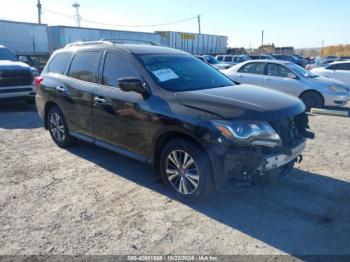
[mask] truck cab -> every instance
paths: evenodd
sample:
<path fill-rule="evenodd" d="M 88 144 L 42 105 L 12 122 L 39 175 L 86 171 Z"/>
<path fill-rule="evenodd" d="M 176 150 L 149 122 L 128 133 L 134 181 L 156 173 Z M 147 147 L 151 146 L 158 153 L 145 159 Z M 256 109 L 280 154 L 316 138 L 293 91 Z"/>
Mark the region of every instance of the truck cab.
<path fill-rule="evenodd" d="M 35 97 L 35 93 L 33 87 L 33 82 L 35 77 L 38 76 L 38 71 L 34 68 L 23 62 L 19 61 L 16 55 L 12 53 L 9 49 L 5 47 L 0 45 L 0 99 L 8 99 L 12 98 L 17 99 L 25 99 L 28 101 L 34 101 Z"/>

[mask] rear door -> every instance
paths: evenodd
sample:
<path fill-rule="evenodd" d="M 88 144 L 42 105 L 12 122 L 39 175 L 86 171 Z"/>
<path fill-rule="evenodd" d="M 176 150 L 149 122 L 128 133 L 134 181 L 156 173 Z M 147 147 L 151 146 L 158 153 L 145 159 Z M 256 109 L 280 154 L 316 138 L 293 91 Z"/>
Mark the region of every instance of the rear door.
<path fill-rule="evenodd" d="M 302 84 L 300 81 L 298 76 L 297 76 L 290 70 L 286 67 L 282 65 L 273 63 L 268 63 L 267 66 L 265 79 L 265 83 L 264 85 L 272 89 L 273 89 L 293 95 L 295 95 L 299 94 L 302 89 Z"/>
<path fill-rule="evenodd" d="M 248 84 L 258 85 L 263 86 L 265 82 L 264 79 L 264 75 L 265 67 L 266 63 L 262 62 L 252 62 L 247 64 L 246 64 L 241 67 L 236 74 L 234 80 L 239 83 Z"/>
<path fill-rule="evenodd" d="M 134 92 L 125 92 L 119 89 L 117 85 L 118 79 L 125 77 L 134 77 L 142 79 L 141 75 L 122 53 L 109 51 L 104 54 L 104 58 L 102 74 L 100 85 L 94 90 L 94 104 L 93 108 L 94 128 L 93 127 L 94 136 L 98 141 L 95 143 L 107 143 L 101 145 L 104 146 L 107 144 L 115 146 L 119 149 L 126 149 L 130 152 L 140 155 L 145 155 L 149 147 L 149 134 L 150 116 L 142 109 L 148 106 L 148 102 L 144 99 L 142 95 Z"/>
<path fill-rule="evenodd" d="M 71 62 L 67 75 L 61 77 L 61 83 L 56 86 L 57 94 L 57 102 L 66 117 L 67 123 L 71 131 L 89 136 L 93 136 L 92 129 L 92 107 L 93 91 L 96 87 L 97 77 L 97 73 L 101 57 L 101 51 L 78 51 L 74 56 Z"/>

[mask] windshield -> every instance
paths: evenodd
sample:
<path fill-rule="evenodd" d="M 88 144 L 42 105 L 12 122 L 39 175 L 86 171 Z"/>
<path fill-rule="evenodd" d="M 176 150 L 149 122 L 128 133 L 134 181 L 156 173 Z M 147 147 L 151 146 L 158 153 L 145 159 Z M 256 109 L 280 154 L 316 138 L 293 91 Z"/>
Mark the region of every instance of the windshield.
<path fill-rule="evenodd" d="M 6 60 L 13 61 L 17 61 L 17 57 L 10 51 L 6 48 L 0 48 L 0 60 Z"/>
<path fill-rule="evenodd" d="M 307 78 L 314 78 L 318 76 L 313 73 L 304 69 L 304 68 L 296 64 L 292 63 L 287 63 L 286 66 L 290 69 L 296 73 L 300 76 Z"/>
<path fill-rule="evenodd" d="M 140 61 L 157 83 L 162 87 L 167 90 L 175 92 L 182 91 L 189 91 L 207 89 L 233 85 L 233 82 L 221 73 L 209 65 L 192 56 L 186 55 L 138 55 Z"/>
<path fill-rule="evenodd" d="M 204 57 L 207 62 L 207 63 L 212 64 L 219 64 L 219 61 L 215 58 L 212 56 L 207 55 L 205 56 Z"/>

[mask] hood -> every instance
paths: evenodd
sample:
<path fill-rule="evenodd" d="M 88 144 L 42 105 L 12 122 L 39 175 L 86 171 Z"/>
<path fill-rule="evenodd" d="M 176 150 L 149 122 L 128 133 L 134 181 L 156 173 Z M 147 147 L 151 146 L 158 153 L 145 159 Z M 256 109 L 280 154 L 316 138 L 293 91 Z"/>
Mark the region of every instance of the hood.
<path fill-rule="evenodd" d="M 194 91 L 180 92 L 176 94 L 177 97 L 183 105 L 215 114 L 220 116 L 225 119 L 233 119 L 238 118 L 246 120 L 260 120 L 273 121 L 283 119 L 297 115 L 305 111 L 305 107 L 302 101 L 295 97 L 265 88 L 257 86 L 241 84 L 243 85 L 230 86 Z"/>
<path fill-rule="evenodd" d="M 0 60 L 0 70 L 23 70 L 27 69 L 30 70 L 30 66 L 22 62 L 16 61 L 4 60 Z"/>
<path fill-rule="evenodd" d="M 345 85 L 344 83 L 338 80 L 331 78 L 323 76 L 318 76 L 314 78 L 308 78 L 317 83 L 327 84 L 330 85 L 334 84 L 332 85 Z"/>

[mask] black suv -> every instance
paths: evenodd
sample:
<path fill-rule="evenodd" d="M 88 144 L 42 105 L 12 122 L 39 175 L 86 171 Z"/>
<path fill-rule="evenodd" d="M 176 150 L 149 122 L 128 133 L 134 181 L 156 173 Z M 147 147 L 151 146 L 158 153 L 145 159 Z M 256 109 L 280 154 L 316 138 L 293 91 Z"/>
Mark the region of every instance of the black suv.
<path fill-rule="evenodd" d="M 256 86 L 236 85 L 220 72 L 190 54 L 178 50 L 156 46 L 125 44 L 117 44 L 107 41 L 75 44 L 57 51 L 53 54 L 40 77 L 36 78 L 36 102 L 39 113 L 56 144 L 61 147 L 70 146 L 76 138 L 86 141 L 138 160 L 151 164 L 158 170 L 165 183 L 183 200 L 193 200 L 209 195 L 212 189 L 225 190 L 235 183 L 251 184 L 272 173 L 281 174 L 291 170 L 295 161 L 299 160 L 305 146 L 305 138 L 310 135 L 305 107 L 301 100 L 288 95 Z"/>

